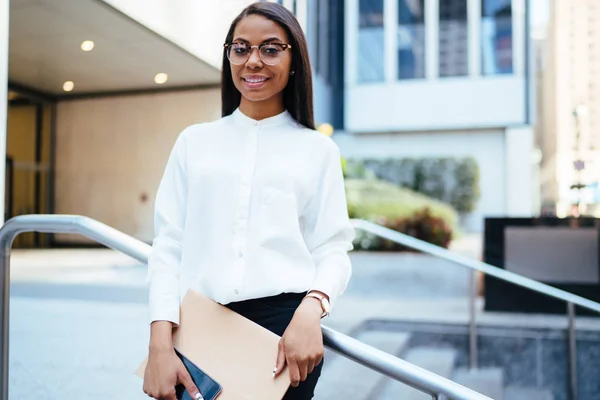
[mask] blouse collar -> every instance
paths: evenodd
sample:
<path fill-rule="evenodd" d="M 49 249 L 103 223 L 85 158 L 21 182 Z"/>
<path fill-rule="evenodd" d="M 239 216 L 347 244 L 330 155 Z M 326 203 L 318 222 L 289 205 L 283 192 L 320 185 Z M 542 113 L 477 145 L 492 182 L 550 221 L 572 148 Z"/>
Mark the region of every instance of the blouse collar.
<path fill-rule="evenodd" d="M 247 116 L 238 108 L 233 112 L 232 116 L 235 122 L 241 125 L 248 126 L 274 126 L 288 124 L 292 124 L 296 121 L 286 109 L 281 113 L 274 116 L 270 117 L 260 120 L 256 120 Z"/>

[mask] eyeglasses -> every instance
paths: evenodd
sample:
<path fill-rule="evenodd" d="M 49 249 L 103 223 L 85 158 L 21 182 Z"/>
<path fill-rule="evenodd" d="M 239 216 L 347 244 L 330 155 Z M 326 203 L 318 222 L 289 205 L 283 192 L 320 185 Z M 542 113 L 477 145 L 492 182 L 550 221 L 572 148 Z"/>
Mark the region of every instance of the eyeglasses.
<path fill-rule="evenodd" d="M 264 43 L 260 45 L 256 45 L 252 46 L 246 43 L 226 43 L 224 45 L 228 59 L 233 64 L 238 65 L 245 64 L 248 60 L 254 48 L 258 48 L 261 61 L 270 66 L 276 65 L 283 59 L 284 51 L 292 46 L 288 44 L 272 43 Z"/>

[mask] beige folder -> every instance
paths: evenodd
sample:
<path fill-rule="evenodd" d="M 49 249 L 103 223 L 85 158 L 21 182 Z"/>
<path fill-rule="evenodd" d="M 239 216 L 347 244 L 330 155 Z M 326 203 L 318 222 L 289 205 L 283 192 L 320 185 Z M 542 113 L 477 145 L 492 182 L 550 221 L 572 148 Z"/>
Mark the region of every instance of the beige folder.
<path fill-rule="evenodd" d="M 173 336 L 175 348 L 221 385 L 223 389 L 217 400 L 281 400 L 290 385 L 289 373 L 286 368 L 276 379 L 271 376 L 276 363 L 279 336 L 271 332 L 197 292 L 190 290 L 183 299 L 180 312 L 180 323 Z M 143 378 L 147 359 L 146 358 L 135 373 Z"/>

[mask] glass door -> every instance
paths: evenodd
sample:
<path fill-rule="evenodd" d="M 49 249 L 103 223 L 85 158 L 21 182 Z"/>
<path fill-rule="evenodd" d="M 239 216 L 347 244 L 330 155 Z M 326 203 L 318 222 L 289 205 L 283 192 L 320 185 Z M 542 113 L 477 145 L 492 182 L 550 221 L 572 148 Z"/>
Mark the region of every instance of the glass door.
<path fill-rule="evenodd" d="M 8 102 L 7 144 L 5 192 L 5 220 L 18 215 L 29 214 L 49 213 L 50 166 L 51 120 L 52 103 L 39 98 L 33 97 L 9 88 Z M 48 242 L 46 235 L 35 233 L 26 233 L 18 236 L 14 243 L 14 247 L 28 248 L 45 247 Z"/>

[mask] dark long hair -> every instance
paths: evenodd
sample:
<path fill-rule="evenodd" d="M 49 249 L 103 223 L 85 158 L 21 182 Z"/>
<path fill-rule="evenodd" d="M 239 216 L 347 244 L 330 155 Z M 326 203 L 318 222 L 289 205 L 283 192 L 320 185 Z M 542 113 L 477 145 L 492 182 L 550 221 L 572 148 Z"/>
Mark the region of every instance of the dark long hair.
<path fill-rule="evenodd" d="M 297 122 L 311 129 L 315 129 L 313 101 L 312 74 L 306 38 L 295 16 L 283 6 L 273 2 L 258 2 L 248 6 L 233 20 L 225 41 L 231 43 L 235 29 L 240 20 L 247 16 L 256 14 L 264 17 L 280 25 L 286 32 L 291 46 L 292 56 L 291 68 L 294 72 L 283 91 L 284 106 Z M 224 47 L 223 54 L 221 82 L 222 106 L 222 116 L 231 115 L 240 104 L 241 94 L 236 88 L 233 82 L 230 63 Z"/>

